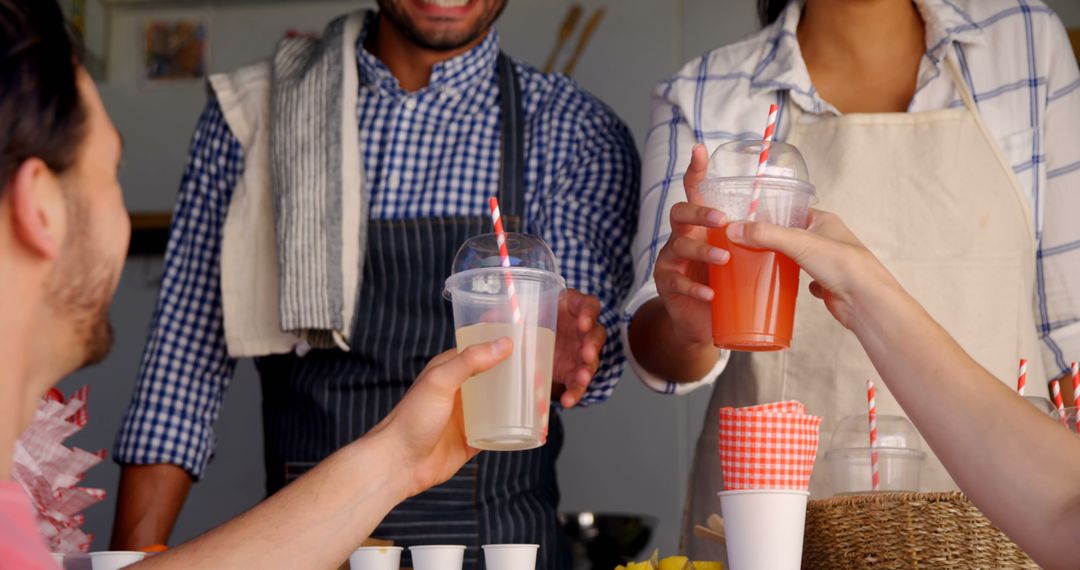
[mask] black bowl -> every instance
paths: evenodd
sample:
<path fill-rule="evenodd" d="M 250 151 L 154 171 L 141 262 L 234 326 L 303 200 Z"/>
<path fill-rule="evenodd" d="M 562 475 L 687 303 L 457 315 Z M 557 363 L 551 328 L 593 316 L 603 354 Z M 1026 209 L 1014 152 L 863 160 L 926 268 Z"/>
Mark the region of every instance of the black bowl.
<path fill-rule="evenodd" d="M 573 570 L 614 570 L 615 566 L 623 565 L 636 560 L 650 541 L 657 520 L 649 516 L 626 514 L 586 513 L 565 513 L 559 516 L 573 555 Z"/>

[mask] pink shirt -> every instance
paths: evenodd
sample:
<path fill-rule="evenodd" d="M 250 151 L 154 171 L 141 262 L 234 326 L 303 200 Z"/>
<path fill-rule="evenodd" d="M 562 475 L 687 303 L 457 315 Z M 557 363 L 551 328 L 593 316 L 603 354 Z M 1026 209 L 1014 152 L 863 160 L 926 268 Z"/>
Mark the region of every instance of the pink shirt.
<path fill-rule="evenodd" d="M 22 487 L 17 483 L 9 481 L 0 482 L 0 570 L 54 570 L 58 567 L 53 561 L 38 530 L 32 506 Z"/>

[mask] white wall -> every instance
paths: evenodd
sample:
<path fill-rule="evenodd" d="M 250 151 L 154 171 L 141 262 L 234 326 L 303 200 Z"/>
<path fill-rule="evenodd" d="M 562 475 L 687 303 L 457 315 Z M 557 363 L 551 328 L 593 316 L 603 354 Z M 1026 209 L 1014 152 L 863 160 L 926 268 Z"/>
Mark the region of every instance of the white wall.
<path fill-rule="evenodd" d="M 366 4 L 360 0 L 281 0 L 266 4 L 184 1 L 162 6 L 115 8 L 108 80 L 101 85 L 105 101 L 126 140 L 126 158 L 122 179 L 129 208 L 135 211 L 171 209 L 192 128 L 204 101 L 204 88 L 199 84 L 150 87 L 138 82 L 139 24 L 151 17 L 202 16 L 211 20 L 211 71 L 227 70 L 264 57 L 286 29 L 315 30 L 335 15 Z M 566 414 L 568 442 L 560 462 L 564 509 L 640 513 L 658 517 L 660 524 L 654 545 L 674 553 L 693 444 L 700 428 L 708 393 L 699 393 L 683 399 L 653 395 L 628 373 L 610 403 Z M 648 122 L 649 94 L 654 84 L 688 59 L 719 45 L 732 42 L 756 30 L 753 0 L 620 0 L 607 2 L 608 15 L 578 69 L 577 80 L 608 103 L 628 122 L 640 143 Z M 179 522 L 175 538 L 184 541 L 259 501 L 263 487 L 259 389 L 251 364 L 241 365 L 217 426 L 220 444 L 206 481 L 197 485 Z M 128 264 L 112 313 L 117 330 L 116 350 L 104 364 L 66 380 L 62 387 L 69 391 L 87 382 L 92 385 L 90 426 L 72 442 L 89 450 L 110 446 L 131 391 L 155 298 L 161 260 L 135 260 Z M 538 65 L 545 60 L 569 0 L 513 0 L 498 25 L 507 52 Z M 100 535 L 95 547 L 105 548 L 111 523 L 113 494 L 105 504 L 87 511 L 87 528 Z M 86 483 L 115 491 L 118 469 L 109 462 L 91 471 Z M 1080 26 L 1080 0 L 1051 0 L 1068 25 Z M 591 9 L 603 2 L 588 0 L 584 4 Z"/>

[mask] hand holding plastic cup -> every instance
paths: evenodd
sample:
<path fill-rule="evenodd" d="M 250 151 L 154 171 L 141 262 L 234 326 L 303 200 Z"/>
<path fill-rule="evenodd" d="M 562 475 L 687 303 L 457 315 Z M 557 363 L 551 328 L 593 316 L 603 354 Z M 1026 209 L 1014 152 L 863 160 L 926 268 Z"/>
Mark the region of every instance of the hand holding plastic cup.
<path fill-rule="evenodd" d="M 549 247 L 539 238 L 524 234 L 506 233 L 506 244 L 511 267 L 504 267 L 496 234 L 474 237 L 461 246 L 455 258 L 452 275 L 446 281 L 446 296 L 452 301 L 458 350 L 505 337 L 512 339 L 514 348 L 511 356 L 491 370 L 467 380 L 461 389 L 466 435 L 469 445 L 478 449 L 496 451 L 526 450 L 542 446 L 546 441 L 550 401 L 559 300 L 565 289 L 565 282 L 558 272 L 555 258 Z"/>
<path fill-rule="evenodd" d="M 525 544 L 504 544 L 500 545 L 486 545 L 482 547 L 484 553 L 486 570 L 535 570 L 536 568 L 539 545 Z"/>
<path fill-rule="evenodd" d="M 403 547 L 381 546 L 374 547 L 362 547 L 356 550 L 349 558 L 349 562 L 351 570 L 399 570 L 401 555 Z"/>
<path fill-rule="evenodd" d="M 710 265 L 709 282 L 714 292 L 712 307 L 714 345 L 722 348 L 745 351 L 768 351 L 789 348 L 791 340 L 800 269 L 791 259 L 777 252 L 747 248 L 729 243 L 725 227 L 708 229 L 708 244 L 729 251 L 731 259 L 723 265 Z M 740 140 L 721 145 L 710 158 L 706 178 L 698 187 L 706 205 L 723 213 L 729 222 L 746 220 L 757 196 L 755 220 L 783 226 L 806 228 L 808 211 L 816 192 L 800 153 L 794 146 L 777 142 L 770 143 L 767 165 L 759 169 L 759 162 L 764 145 L 762 141 Z"/>

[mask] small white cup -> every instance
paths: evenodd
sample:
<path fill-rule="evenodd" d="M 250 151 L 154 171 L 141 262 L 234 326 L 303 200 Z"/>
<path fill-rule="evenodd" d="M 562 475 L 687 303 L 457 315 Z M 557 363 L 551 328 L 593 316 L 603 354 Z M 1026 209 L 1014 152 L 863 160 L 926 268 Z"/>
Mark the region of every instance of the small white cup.
<path fill-rule="evenodd" d="M 732 570 L 799 570 L 801 565 L 808 492 L 781 490 L 751 490 L 747 491 L 731 491 L 719 493 L 725 529 L 728 559 Z"/>
<path fill-rule="evenodd" d="M 403 548 L 385 546 L 383 547 L 362 547 L 356 550 L 349 558 L 350 566 L 351 570 L 399 570 L 401 555 Z"/>
<path fill-rule="evenodd" d="M 89 554 L 85 553 L 73 553 L 65 555 L 63 565 L 66 570 L 92 570 L 92 562 Z"/>
<path fill-rule="evenodd" d="M 454 545 L 427 545 L 423 546 L 413 546 L 409 548 L 412 558 L 413 570 L 461 570 L 463 566 L 464 555 L 466 550 L 466 546 Z"/>
<path fill-rule="evenodd" d="M 483 545 L 485 564 L 487 570 L 536 570 L 539 545 L 529 544 L 502 544 L 500 545 Z"/>
<path fill-rule="evenodd" d="M 53 560 L 58 566 L 63 567 L 64 565 L 65 555 L 62 553 L 50 553 Z"/>
<path fill-rule="evenodd" d="M 126 567 L 141 561 L 145 558 L 146 554 L 142 552 L 126 551 L 107 551 L 105 552 L 95 552 L 90 554 L 92 570 L 118 570 Z"/>

